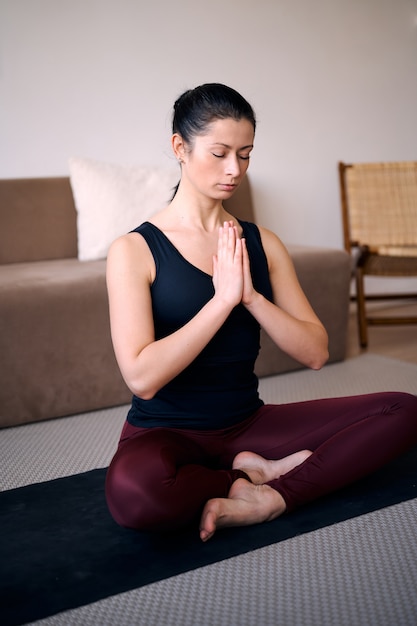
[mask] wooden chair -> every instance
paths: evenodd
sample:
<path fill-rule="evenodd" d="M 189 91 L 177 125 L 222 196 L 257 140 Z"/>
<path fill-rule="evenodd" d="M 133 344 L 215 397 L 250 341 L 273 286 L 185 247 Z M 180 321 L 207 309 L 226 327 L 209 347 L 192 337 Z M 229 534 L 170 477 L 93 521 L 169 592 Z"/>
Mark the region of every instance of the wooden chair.
<path fill-rule="evenodd" d="M 364 279 L 366 275 L 393 277 L 404 277 L 417 276 L 417 161 L 402 162 L 339 164 L 339 173 L 345 249 L 353 256 L 353 271 L 356 281 L 356 293 L 360 345 L 365 348 L 368 343 L 367 326 L 375 324 L 417 324 L 417 317 L 370 317 L 366 312 L 366 299 L 391 299 L 393 295 L 384 294 L 369 296 L 365 295 Z M 395 298 L 410 297 L 417 297 L 417 294 L 396 294 Z"/>

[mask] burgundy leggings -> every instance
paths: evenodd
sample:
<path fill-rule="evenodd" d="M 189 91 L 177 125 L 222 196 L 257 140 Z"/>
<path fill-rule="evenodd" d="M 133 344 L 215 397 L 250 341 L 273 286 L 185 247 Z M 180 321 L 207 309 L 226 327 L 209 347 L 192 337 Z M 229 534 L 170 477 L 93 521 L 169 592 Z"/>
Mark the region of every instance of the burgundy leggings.
<path fill-rule="evenodd" d="M 289 511 L 300 505 L 344 486 L 376 470 L 417 443 L 417 397 L 406 393 L 386 392 L 374 394 L 280 405 L 266 405 L 240 424 L 223 430 L 203 431 L 160 428 L 137 428 L 125 423 L 118 449 L 109 467 L 106 482 L 106 497 L 111 514 L 119 525 L 142 530 L 172 530 L 186 525 L 198 519 L 206 502 L 212 497 L 226 497 L 233 482 L 239 477 L 246 476 L 242 471 L 231 469 L 233 459 L 239 451 L 250 450 L 270 459 L 278 459 L 300 450 L 307 449 L 314 452 L 303 463 L 269 484 L 282 495 Z"/>

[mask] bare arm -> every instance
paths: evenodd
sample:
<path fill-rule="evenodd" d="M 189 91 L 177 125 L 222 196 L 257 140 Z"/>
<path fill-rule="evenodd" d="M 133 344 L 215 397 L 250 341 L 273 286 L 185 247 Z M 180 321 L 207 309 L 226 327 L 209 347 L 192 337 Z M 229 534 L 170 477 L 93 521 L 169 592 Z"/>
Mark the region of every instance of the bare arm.
<path fill-rule="evenodd" d="M 325 329 L 313 310 L 300 286 L 292 261 L 285 247 L 276 235 L 265 229 L 260 229 L 263 244 L 268 260 L 274 303 L 270 302 L 260 294 L 254 290 L 250 277 L 249 262 L 245 248 L 243 257 L 244 261 L 245 287 L 243 298 L 243 303 L 265 330 L 276 344 L 285 352 L 303 364 L 314 369 L 320 369 L 328 359 L 328 337 Z"/>
<path fill-rule="evenodd" d="M 176 332 L 157 341 L 155 335 L 150 288 L 156 272 L 152 256 L 144 239 L 136 233 L 126 235 L 115 241 L 110 249 L 107 262 L 107 284 L 109 299 L 112 342 L 121 373 L 132 393 L 148 400 L 161 388 L 187 367 L 203 349 L 222 325 L 233 308 L 240 302 L 243 288 L 242 263 L 242 248 L 235 231 L 221 229 L 218 252 L 215 262 L 213 281 L 216 295 L 191 320 Z"/>

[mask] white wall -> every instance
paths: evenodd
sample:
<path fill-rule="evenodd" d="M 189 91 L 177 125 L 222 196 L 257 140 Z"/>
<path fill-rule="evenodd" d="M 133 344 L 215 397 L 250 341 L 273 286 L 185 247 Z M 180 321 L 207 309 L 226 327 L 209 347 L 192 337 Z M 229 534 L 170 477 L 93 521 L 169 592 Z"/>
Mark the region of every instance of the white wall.
<path fill-rule="evenodd" d="M 70 154 L 129 164 L 166 164 L 171 157 L 169 145 L 171 108 L 176 97 L 185 89 L 209 81 L 225 82 L 241 91 L 252 103 L 258 115 L 258 132 L 250 172 L 259 222 L 275 230 L 286 242 L 342 247 L 342 235 L 337 174 L 337 160 L 417 160 L 417 0 L 210 0 L 0 0 L 0 177 L 67 175 Z"/>

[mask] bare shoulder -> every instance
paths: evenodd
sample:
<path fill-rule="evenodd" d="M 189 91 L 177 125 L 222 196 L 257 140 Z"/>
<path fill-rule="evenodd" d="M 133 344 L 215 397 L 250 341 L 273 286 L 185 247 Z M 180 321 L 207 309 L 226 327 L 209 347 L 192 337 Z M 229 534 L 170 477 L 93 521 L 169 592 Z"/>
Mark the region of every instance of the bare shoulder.
<path fill-rule="evenodd" d="M 258 226 L 263 247 L 268 261 L 268 265 L 270 270 L 278 263 L 280 266 L 284 263 L 292 264 L 290 256 L 286 247 L 279 237 L 272 231 L 264 227 Z"/>
<path fill-rule="evenodd" d="M 155 266 L 152 254 L 144 238 L 140 233 L 133 232 L 121 236 L 112 243 L 109 250 L 107 258 L 107 274 L 115 273 L 132 274 L 146 276 L 152 281 L 155 273 Z"/>

